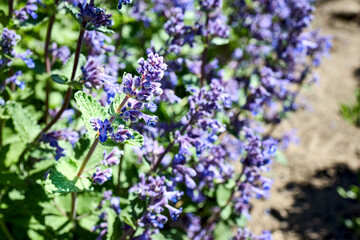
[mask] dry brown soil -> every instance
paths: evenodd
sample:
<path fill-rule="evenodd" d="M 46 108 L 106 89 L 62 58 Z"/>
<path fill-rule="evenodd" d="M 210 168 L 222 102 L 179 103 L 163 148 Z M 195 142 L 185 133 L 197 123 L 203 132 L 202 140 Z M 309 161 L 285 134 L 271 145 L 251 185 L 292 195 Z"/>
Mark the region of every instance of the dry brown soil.
<path fill-rule="evenodd" d="M 284 130 L 297 129 L 300 139 L 300 143 L 289 148 L 285 154 L 288 160 L 288 166 L 275 163 L 269 175 L 273 178 L 275 182 L 269 199 L 265 201 L 255 201 L 249 226 L 253 232 L 259 233 L 264 229 L 272 230 L 274 240 L 350 239 L 360 239 L 360 236 L 354 236 L 343 225 L 341 220 L 345 216 L 360 215 L 360 207 L 357 203 L 340 198 L 336 190 L 337 186 L 348 187 L 352 184 L 358 183 L 357 172 L 360 168 L 360 129 L 350 125 L 341 117 L 339 107 L 341 103 L 351 103 L 355 102 L 354 89 L 360 85 L 360 1 L 352 0 L 330 0 L 318 2 L 313 28 L 321 28 L 323 34 L 333 35 L 333 46 L 330 58 L 324 60 L 321 66 L 317 71 L 320 77 L 320 84 L 304 90 L 303 95 L 312 109 L 295 113 L 290 119 L 285 121 L 276 129 L 275 134 L 280 135 Z"/>

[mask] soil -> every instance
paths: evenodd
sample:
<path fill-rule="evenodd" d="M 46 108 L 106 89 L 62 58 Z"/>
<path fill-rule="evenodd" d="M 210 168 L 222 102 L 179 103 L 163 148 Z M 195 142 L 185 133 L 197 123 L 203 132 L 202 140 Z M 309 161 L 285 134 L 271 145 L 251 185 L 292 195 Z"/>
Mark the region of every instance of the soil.
<path fill-rule="evenodd" d="M 355 184 L 359 185 L 357 174 L 360 168 L 360 129 L 347 123 L 340 114 L 340 103 L 351 104 L 355 102 L 354 92 L 356 87 L 360 86 L 360 1 L 352 0 L 319 1 L 317 7 L 313 28 L 320 28 L 323 34 L 333 36 L 333 46 L 331 56 L 323 61 L 317 72 L 320 77 L 320 83 L 302 92 L 311 109 L 297 112 L 277 128 L 274 134 L 279 135 L 287 130 L 296 129 L 300 140 L 299 145 L 292 145 L 285 153 L 288 160 L 287 166 L 275 162 L 269 175 L 274 179 L 274 183 L 270 198 L 264 201 L 256 200 L 252 212 L 252 218 L 249 222 L 249 228 L 255 233 L 259 234 L 265 229 L 272 231 L 274 240 L 350 239 L 360 239 L 360 236 L 355 236 L 343 224 L 344 217 L 360 215 L 360 206 L 357 202 L 341 198 L 337 192 L 338 185 L 347 189 L 350 185 Z"/>

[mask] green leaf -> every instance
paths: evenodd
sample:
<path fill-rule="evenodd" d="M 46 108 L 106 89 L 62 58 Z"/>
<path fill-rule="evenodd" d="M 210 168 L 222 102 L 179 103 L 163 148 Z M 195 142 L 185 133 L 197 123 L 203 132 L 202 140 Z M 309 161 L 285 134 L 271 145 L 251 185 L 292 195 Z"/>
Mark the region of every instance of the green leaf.
<path fill-rule="evenodd" d="M 67 2 L 63 2 L 65 9 L 66 7 L 67 12 L 71 14 L 73 18 L 81 24 L 81 20 L 79 19 L 78 15 L 80 11 L 78 10 L 80 9 L 71 4 Z"/>
<path fill-rule="evenodd" d="M 112 240 L 119 239 L 121 235 L 121 226 L 120 220 L 116 213 L 115 214 L 114 210 L 108 208 L 106 212 L 107 212 L 107 223 L 108 229 L 106 237 L 107 240 Z"/>
<path fill-rule="evenodd" d="M 95 210 L 99 204 L 99 203 L 103 198 L 103 194 L 99 192 L 83 192 L 85 193 L 78 194 L 78 201 L 77 214 L 80 215 L 84 214 L 89 213 Z"/>
<path fill-rule="evenodd" d="M 71 77 L 73 69 L 75 58 L 75 54 L 72 54 L 71 56 L 65 64 L 60 70 L 56 70 L 52 71 L 51 77 L 54 82 L 61 84 L 66 84 L 76 86 L 77 86 L 81 83 L 77 82 L 71 81 Z M 77 79 L 78 78 L 82 75 L 81 66 L 84 66 L 86 63 L 86 58 L 84 55 L 80 54 L 78 63 L 75 75 L 73 80 Z"/>
<path fill-rule="evenodd" d="M 220 221 L 216 226 L 214 232 L 214 238 L 215 240 L 219 240 L 230 239 L 232 235 L 232 232 L 230 226 L 229 226 L 222 221 Z"/>
<path fill-rule="evenodd" d="M 246 103 L 247 96 L 246 95 L 245 90 L 246 89 L 242 88 L 240 89 L 239 90 L 239 98 L 238 103 L 240 107 L 244 106 Z"/>
<path fill-rule="evenodd" d="M 5 106 L 3 107 L 4 106 L 0 106 L 0 119 L 8 119 L 11 117 L 7 114 Z M 1 96 L 0 99 L 2 99 Z"/>
<path fill-rule="evenodd" d="M 152 234 L 151 239 L 154 240 L 167 240 L 167 239 L 162 233 L 158 233 L 153 235 Z"/>
<path fill-rule="evenodd" d="M 253 73 L 250 77 L 250 86 L 253 88 L 255 88 L 259 86 L 260 84 L 260 77 L 258 75 L 254 74 Z"/>
<path fill-rule="evenodd" d="M 121 220 L 130 226 L 134 229 L 136 229 L 136 225 L 135 225 L 134 221 L 133 221 L 131 216 L 127 211 L 123 210 L 120 214 L 120 216 Z"/>
<path fill-rule="evenodd" d="M 0 10 L 0 22 L 4 27 L 8 25 L 9 21 L 9 18 L 7 14 L 4 14 L 6 13 L 2 10 Z"/>
<path fill-rule="evenodd" d="M 28 109 L 24 109 L 19 103 L 11 101 L 6 102 L 6 108 L 7 112 L 11 117 L 16 130 L 21 140 L 26 143 L 32 142 L 39 133 L 40 133 L 41 129 L 34 117 L 33 114 L 30 113 Z"/>
<path fill-rule="evenodd" d="M 286 166 L 288 163 L 286 156 L 278 149 L 275 154 L 275 158 L 277 161 L 279 163 Z"/>
<path fill-rule="evenodd" d="M 232 208 L 230 204 L 229 204 L 221 211 L 220 216 L 223 220 L 225 220 L 229 219 L 230 216 L 232 211 Z"/>
<path fill-rule="evenodd" d="M 229 43 L 229 39 L 222 38 L 218 37 L 216 37 L 212 39 L 211 43 L 215 45 L 224 45 Z"/>
<path fill-rule="evenodd" d="M 109 33 L 111 34 L 116 33 L 114 31 L 105 27 L 102 26 L 98 28 L 93 27 L 89 27 L 86 29 L 91 31 L 93 30 L 104 33 Z"/>
<path fill-rule="evenodd" d="M 235 219 L 236 225 L 241 228 L 243 228 L 247 225 L 247 221 L 248 221 L 247 217 L 243 215 L 241 215 L 241 216 Z"/>
<path fill-rule="evenodd" d="M 54 161 L 52 160 L 44 160 L 37 162 L 33 165 L 33 169 L 29 171 L 29 176 L 32 176 L 36 174 L 39 175 L 37 174 L 43 175 L 44 172 L 48 169 L 54 165 Z"/>
<path fill-rule="evenodd" d="M 27 30 L 32 28 L 40 24 L 46 20 L 48 16 L 47 15 L 47 14 L 42 13 L 38 13 L 38 17 L 35 19 L 34 19 L 31 17 L 24 21 L 20 23 L 20 27 Z"/>
<path fill-rule="evenodd" d="M 95 117 L 99 117 L 103 120 L 108 117 L 108 115 L 104 107 L 102 107 L 100 103 L 90 95 L 89 95 L 82 91 L 78 91 L 75 95 L 75 99 L 78 107 L 82 114 L 82 118 L 86 127 L 88 131 L 87 132 L 88 136 L 92 139 L 95 137 L 96 133 L 97 132 L 93 130 L 90 122 L 90 118 Z"/>
<path fill-rule="evenodd" d="M 217 202 L 220 207 L 225 206 L 228 200 L 231 195 L 231 190 L 227 189 L 224 185 L 219 185 L 217 189 L 216 190 L 216 198 Z"/>
<path fill-rule="evenodd" d="M 91 181 L 87 178 L 77 178 L 76 176 L 78 168 L 78 162 L 75 161 L 68 158 L 62 158 L 50 171 L 45 182 L 45 188 L 48 192 L 52 194 L 57 193 L 64 193 L 84 191 L 88 191 L 92 190 Z"/>

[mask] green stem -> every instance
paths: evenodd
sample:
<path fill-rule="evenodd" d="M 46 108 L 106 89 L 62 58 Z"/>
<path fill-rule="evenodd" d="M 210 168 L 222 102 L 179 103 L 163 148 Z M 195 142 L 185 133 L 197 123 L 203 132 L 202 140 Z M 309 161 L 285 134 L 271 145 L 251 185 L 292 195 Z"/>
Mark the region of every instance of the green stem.
<path fill-rule="evenodd" d="M 13 238 L 2 218 L 0 218 L 0 227 L 4 234 L 8 240 L 15 240 L 15 238 Z"/>
<path fill-rule="evenodd" d="M 61 108 L 54 118 L 53 118 L 51 122 L 47 124 L 38 136 L 37 135 L 36 141 L 40 138 L 42 133 L 44 133 L 52 127 L 57 121 L 61 116 L 62 114 L 67 108 L 70 102 L 71 97 L 72 89 L 73 88 L 69 87 L 66 93 L 65 97 L 64 102 Z M 80 55 L 82 47 L 84 36 L 86 29 L 86 23 L 85 21 L 82 25 L 77 43 L 77 44 L 74 61 L 72 73 L 70 80 L 73 81 L 75 77 L 76 72 L 78 65 Z"/>
<path fill-rule="evenodd" d="M 53 15 L 50 17 L 48 26 L 44 49 L 45 61 L 45 65 L 46 73 L 50 75 L 51 73 L 51 65 L 49 53 L 49 48 L 51 37 L 52 29 L 55 21 L 56 11 L 55 11 Z M 49 97 L 51 89 L 51 81 L 49 77 L 46 81 L 46 85 L 45 90 L 46 90 L 45 107 L 44 119 L 45 123 L 48 123 L 49 113 Z M 55 0 L 55 5 L 59 4 L 58 3 L 58 0 Z"/>
<path fill-rule="evenodd" d="M 4 125 L 5 121 L 2 119 L 0 119 L 0 150 L 1 150 L 3 143 L 3 136 L 2 138 L 3 133 L 3 129 L 5 124 Z"/>
<path fill-rule="evenodd" d="M 76 192 L 72 192 L 71 195 L 72 199 L 71 206 L 71 212 L 69 216 L 70 220 L 75 220 L 76 216 L 76 211 L 77 201 L 77 197 Z"/>
<path fill-rule="evenodd" d="M 84 171 L 87 164 L 95 150 L 99 142 L 99 138 L 97 137 L 96 137 L 93 143 L 90 148 L 90 149 L 82 163 L 82 164 L 76 176 L 76 180 L 80 178 L 81 175 Z M 123 100 L 119 106 L 116 111 L 118 112 L 121 111 L 121 110 L 128 100 L 130 96 L 126 96 Z M 74 206 L 71 210 L 70 217 L 70 219 L 72 219 L 76 220 L 76 204 L 71 205 Z M 112 116 L 109 121 L 111 125 L 115 119 L 115 118 L 116 117 Z M 72 193 L 72 202 L 76 202 L 76 195 L 73 195 Z"/>
<path fill-rule="evenodd" d="M 120 157 L 120 160 L 118 168 L 118 174 L 117 178 L 118 180 L 116 188 L 117 192 L 120 193 L 121 187 L 121 180 L 122 164 L 123 156 L 125 155 L 124 148 L 124 144 L 122 144 L 120 148 L 121 151 L 123 151 L 123 153 Z"/>
<path fill-rule="evenodd" d="M 13 0 L 9 0 L 8 5 L 9 3 L 8 10 L 9 8 L 9 12 L 7 13 L 9 13 L 9 17 L 11 20 L 13 13 Z"/>
<path fill-rule="evenodd" d="M 70 102 L 72 94 L 72 87 L 69 86 L 65 95 L 64 101 L 62 106 L 61 108 L 56 115 L 41 131 L 30 145 L 30 146 L 34 144 L 41 138 L 42 134 L 46 133 L 60 118 L 62 114 L 67 108 Z M 82 25 L 77 43 L 73 68 L 71 79 L 71 81 L 73 81 L 75 76 L 81 51 L 82 47 L 82 45 L 87 23 L 83 21 Z M 25 155 L 30 149 L 30 147 L 26 147 L 22 153 L 21 152 L 19 164 L 21 163 Z"/>

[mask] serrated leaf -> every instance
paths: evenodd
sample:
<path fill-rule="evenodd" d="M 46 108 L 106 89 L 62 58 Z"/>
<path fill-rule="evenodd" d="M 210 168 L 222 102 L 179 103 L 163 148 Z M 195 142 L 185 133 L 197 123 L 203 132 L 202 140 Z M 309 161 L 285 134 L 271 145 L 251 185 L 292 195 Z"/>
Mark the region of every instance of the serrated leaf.
<path fill-rule="evenodd" d="M 103 194 L 99 192 L 83 192 L 85 193 L 77 194 L 78 203 L 77 212 L 78 215 L 86 214 L 92 212 L 98 207 L 99 203 L 103 198 Z"/>
<path fill-rule="evenodd" d="M 35 27 L 43 22 L 48 18 L 47 14 L 42 13 L 38 13 L 38 17 L 35 19 L 34 19 L 31 17 L 24 21 L 19 24 L 22 29 L 26 29 L 27 30 L 32 28 Z"/>
<path fill-rule="evenodd" d="M 1 106 L 0 107 L 0 119 L 9 119 L 10 117 L 6 111 L 6 108 Z"/>
<path fill-rule="evenodd" d="M 99 117 L 103 120 L 108 117 L 108 115 L 104 107 L 102 107 L 100 103 L 90 95 L 89 95 L 82 91 L 78 91 L 75 95 L 75 99 L 78 107 L 82 114 L 82 118 L 87 129 L 87 133 L 90 138 L 92 139 L 96 135 L 96 131 L 93 130 L 90 123 L 90 118 L 95 117 Z"/>
<path fill-rule="evenodd" d="M 23 142 L 27 143 L 32 142 L 39 133 L 40 133 L 41 129 L 34 117 L 33 114 L 30 113 L 28 109 L 24 109 L 19 103 L 11 101 L 6 102 L 6 110 L 8 114 L 12 118 L 15 129 L 17 131 L 18 135 Z"/>
<path fill-rule="evenodd" d="M 68 158 L 62 158 L 50 171 L 45 182 L 45 188 L 48 192 L 53 194 L 56 193 L 64 193 L 84 191 L 88 191 L 92 190 L 91 181 L 87 178 L 77 178 L 76 176 L 78 168 L 78 162 L 75 161 Z"/>
<path fill-rule="evenodd" d="M 65 64 L 60 70 L 56 70 L 52 71 L 51 77 L 54 82 L 61 84 L 75 85 L 75 86 L 79 84 L 78 82 L 71 81 L 71 77 L 75 58 L 75 54 L 72 54 L 71 56 Z M 81 70 L 81 66 L 84 66 L 86 63 L 86 58 L 84 55 L 80 54 L 78 63 L 75 75 L 74 80 L 81 76 L 82 72 Z"/>
<path fill-rule="evenodd" d="M 81 23 L 81 21 L 78 16 L 78 15 L 80 12 L 78 8 L 71 4 L 67 2 L 65 2 L 63 3 L 65 8 L 66 8 L 67 12 L 71 14 L 74 19 L 80 23 Z"/>
<path fill-rule="evenodd" d="M 106 239 L 108 240 L 112 240 L 119 239 L 119 238 L 121 235 L 121 225 L 119 217 L 112 209 L 107 209 L 107 231 Z"/>
<path fill-rule="evenodd" d="M 122 221 L 126 223 L 126 224 L 130 226 L 134 229 L 136 229 L 136 226 L 133 220 L 132 219 L 131 215 L 126 211 L 122 211 L 120 214 L 120 217 Z"/>
<path fill-rule="evenodd" d="M 109 33 L 111 34 L 116 33 L 112 30 L 107 28 L 102 26 L 102 27 L 97 28 L 93 27 L 88 27 L 87 30 L 92 31 L 92 30 L 104 33 Z"/>

